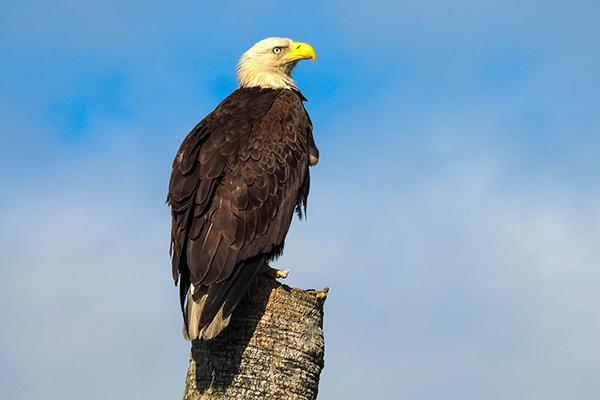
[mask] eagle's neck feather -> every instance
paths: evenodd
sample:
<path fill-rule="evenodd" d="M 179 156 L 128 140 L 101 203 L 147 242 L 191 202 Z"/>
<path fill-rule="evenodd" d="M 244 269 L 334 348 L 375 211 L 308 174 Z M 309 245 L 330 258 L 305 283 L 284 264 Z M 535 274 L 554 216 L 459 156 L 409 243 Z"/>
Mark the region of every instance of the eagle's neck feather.
<path fill-rule="evenodd" d="M 239 86 L 241 88 L 257 87 L 275 89 L 290 89 L 294 87 L 293 80 L 291 77 L 275 73 L 270 73 L 266 71 L 262 71 L 248 76 L 238 76 Z"/>
<path fill-rule="evenodd" d="M 256 63 L 251 57 L 242 57 L 237 68 L 237 75 L 240 88 L 256 87 L 274 89 L 288 89 L 295 88 L 293 79 L 290 74 L 296 63 L 289 63 L 283 66 L 274 66 L 266 67 Z"/>

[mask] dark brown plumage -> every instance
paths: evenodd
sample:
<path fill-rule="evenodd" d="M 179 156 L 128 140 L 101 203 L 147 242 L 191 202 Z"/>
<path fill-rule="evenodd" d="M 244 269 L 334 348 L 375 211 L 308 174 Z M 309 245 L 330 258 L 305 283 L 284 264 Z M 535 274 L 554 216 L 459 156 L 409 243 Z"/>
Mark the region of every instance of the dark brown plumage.
<path fill-rule="evenodd" d="M 167 200 L 172 210 L 172 225 L 171 242 L 173 279 L 180 284 L 180 299 L 184 320 L 189 319 L 184 309 L 190 284 L 194 286 L 193 300 L 201 304 L 199 320 L 186 321 L 188 333 L 205 329 L 217 318 L 226 322 L 212 333 L 203 335 L 211 338 L 225 326 L 232 311 L 244 296 L 248 287 L 267 262 L 280 254 L 295 210 L 300 217 L 309 192 L 309 163 L 314 164 L 318 158 L 318 151 L 314 143 L 311 121 L 303 105 L 305 99 L 297 89 L 265 89 L 258 87 L 238 89 L 225 99 L 190 132 L 181 145 L 174 160 Z"/>

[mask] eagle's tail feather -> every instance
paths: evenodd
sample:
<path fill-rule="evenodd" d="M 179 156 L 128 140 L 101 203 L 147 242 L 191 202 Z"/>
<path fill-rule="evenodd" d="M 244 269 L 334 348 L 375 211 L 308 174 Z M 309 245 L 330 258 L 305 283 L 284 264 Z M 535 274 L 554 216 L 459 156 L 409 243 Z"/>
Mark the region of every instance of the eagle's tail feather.
<path fill-rule="evenodd" d="M 199 335 L 199 324 L 201 312 L 202 309 L 206 300 L 208 287 L 204 286 L 195 287 L 192 283 L 188 294 L 186 308 L 184 315 L 183 334 L 185 339 L 189 341 L 196 339 Z"/>
<path fill-rule="evenodd" d="M 244 262 L 237 266 L 232 276 L 223 281 L 207 286 L 192 287 L 187 301 L 187 328 L 184 324 L 184 337 L 188 340 L 194 340 L 198 338 L 211 339 L 219 334 L 229 323 L 232 312 L 242 299 L 260 271 L 265 267 L 266 257 L 262 256 L 252 260 Z"/>

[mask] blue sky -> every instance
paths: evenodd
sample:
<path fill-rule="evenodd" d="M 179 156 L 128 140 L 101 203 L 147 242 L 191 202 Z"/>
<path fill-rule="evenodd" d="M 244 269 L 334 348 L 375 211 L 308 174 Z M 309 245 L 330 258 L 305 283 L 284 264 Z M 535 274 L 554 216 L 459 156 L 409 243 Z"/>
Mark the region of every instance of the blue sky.
<path fill-rule="evenodd" d="M 172 158 L 186 133 L 236 86 L 234 67 L 239 55 L 262 37 L 283 36 L 312 44 L 318 55 L 317 64 L 303 63 L 294 71 L 297 83 L 306 96 L 322 160 L 314 169 L 307 221 L 293 223 L 279 266 L 291 268 L 288 285 L 331 289 L 325 310 L 326 359 L 319 399 L 533 399 L 598 398 L 597 369 L 600 362 L 600 177 L 600 79 L 599 3 L 590 1 L 320 2 L 230 2 L 226 6 L 193 2 L 6 1 L 0 2 L 0 310 L 4 322 L 0 335 L 0 385 L 5 399 L 86 398 L 177 398 L 182 394 L 189 346 L 181 337 L 176 288 L 172 285 L 168 255 L 170 215 L 164 203 Z"/>

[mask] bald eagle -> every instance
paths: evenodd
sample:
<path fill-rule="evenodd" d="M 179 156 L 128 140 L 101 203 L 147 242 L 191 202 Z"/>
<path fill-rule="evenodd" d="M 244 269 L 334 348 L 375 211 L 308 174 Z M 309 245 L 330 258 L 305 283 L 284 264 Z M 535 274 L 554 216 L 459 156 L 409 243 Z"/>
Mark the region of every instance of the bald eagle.
<path fill-rule="evenodd" d="M 310 45 L 285 38 L 269 38 L 259 42 L 242 55 L 237 66 L 238 88 L 192 129 L 181 145 L 173 162 L 167 199 L 172 215 L 171 250 L 173 279 L 179 284 L 181 308 L 184 320 L 184 335 L 187 340 L 214 338 L 227 326 L 233 312 L 259 273 L 270 271 L 275 277 L 285 277 L 288 272 L 271 269 L 266 263 L 280 255 L 295 211 L 301 219 L 309 191 L 309 167 L 317 164 L 319 154 L 314 142 L 311 121 L 303 104 L 306 99 L 294 84 L 291 73 L 300 59 L 316 59 L 316 53 Z"/>

